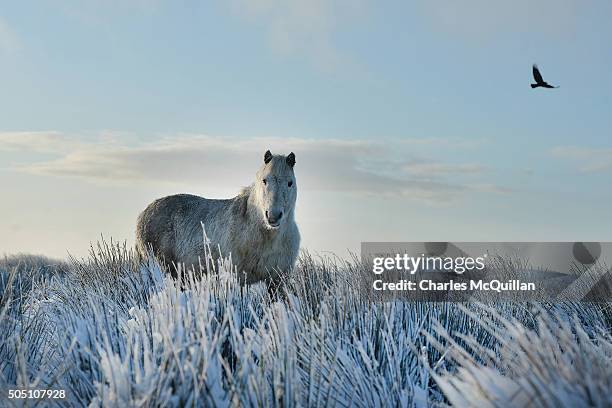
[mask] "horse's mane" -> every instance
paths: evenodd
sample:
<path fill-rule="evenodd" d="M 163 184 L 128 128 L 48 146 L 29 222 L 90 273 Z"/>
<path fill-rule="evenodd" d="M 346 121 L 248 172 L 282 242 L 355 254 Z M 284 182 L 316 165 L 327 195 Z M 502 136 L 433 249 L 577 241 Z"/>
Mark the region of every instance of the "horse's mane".
<path fill-rule="evenodd" d="M 243 217 L 246 217 L 248 208 L 248 201 L 253 188 L 252 184 L 251 186 L 245 187 L 242 188 L 239 193 L 234 199 L 234 213 L 238 214 Z"/>

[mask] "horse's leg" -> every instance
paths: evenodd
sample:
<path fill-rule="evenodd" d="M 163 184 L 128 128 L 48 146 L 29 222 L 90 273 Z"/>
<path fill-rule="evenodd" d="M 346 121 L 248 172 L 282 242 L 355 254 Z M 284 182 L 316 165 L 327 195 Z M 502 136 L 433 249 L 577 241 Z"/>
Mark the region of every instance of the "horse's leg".
<path fill-rule="evenodd" d="M 276 275 L 276 276 L 266 279 L 267 288 L 269 296 L 272 301 L 285 301 L 287 296 L 284 281 L 280 275 Z"/>
<path fill-rule="evenodd" d="M 268 294 L 271 300 L 275 301 L 278 300 L 278 292 L 279 286 L 277 281 L 270 279 L 266 280 Z"/>

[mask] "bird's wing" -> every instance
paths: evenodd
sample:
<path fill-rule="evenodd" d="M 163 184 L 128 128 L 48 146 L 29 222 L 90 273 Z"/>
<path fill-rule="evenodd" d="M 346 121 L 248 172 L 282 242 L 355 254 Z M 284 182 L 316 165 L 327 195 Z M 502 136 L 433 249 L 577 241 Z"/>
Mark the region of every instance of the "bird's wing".
<path fill-rule="evenodd" d="M 534 64 L 533 67 L 533 76 L 535 80 L 537 83 L 541 83 L 544 82 L 544 81 L 540 72 L 537 66 L 537 65 Z"/>

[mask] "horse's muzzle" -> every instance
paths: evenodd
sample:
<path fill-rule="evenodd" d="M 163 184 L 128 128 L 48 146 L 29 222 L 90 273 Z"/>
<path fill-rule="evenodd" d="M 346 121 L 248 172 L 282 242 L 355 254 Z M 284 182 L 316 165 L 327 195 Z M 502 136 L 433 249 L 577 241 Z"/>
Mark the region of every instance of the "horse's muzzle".
<path fill-rule="evenodd" d="M 280 221 L 283 215 L 283 211 L 275 211 L 277 212 L 271 211 L 266 211 L 266 219 L 270 227 L 276 228 L 280 225 Z"/>

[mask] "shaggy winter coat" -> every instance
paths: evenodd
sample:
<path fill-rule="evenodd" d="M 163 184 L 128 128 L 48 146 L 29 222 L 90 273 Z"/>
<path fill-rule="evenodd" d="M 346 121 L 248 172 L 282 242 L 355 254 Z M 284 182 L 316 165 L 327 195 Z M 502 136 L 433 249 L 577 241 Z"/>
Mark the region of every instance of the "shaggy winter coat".
<path fill-rule="evenodd" d="M 264 156 L 264 164 L 257 173 L 257 180 L 235 197 L 228 199 L 210 199 L 188 194 L 173 195 L 159 199 L 150 204 L 138 217 L 136 232 L 136 247 L 141 256 L 145 256 L 150 250 L 165 263 L 176 265 L 181 262 L 188 268 L 195 267 L 196 271 L 204 263 L 205 248 L 202 225 L 210 242 L 213 258 L 218 258 L 220 249 L 221 255 L 226 257 L 231 255 L 233 264 L 237 266 L 241 280 L 246 283 L 253 283 L 264 280 L 271 284 L 276 284 L 283 273 L 289 272 L 294 266 L 299 252 L 300 234 L 294 219 L 294 211 L 297 195 L 297 187 L 294 173 L 295 155 L 272 155 L 268 150 Z M 170 267 L 175 277 L 175 267 Z"/>

